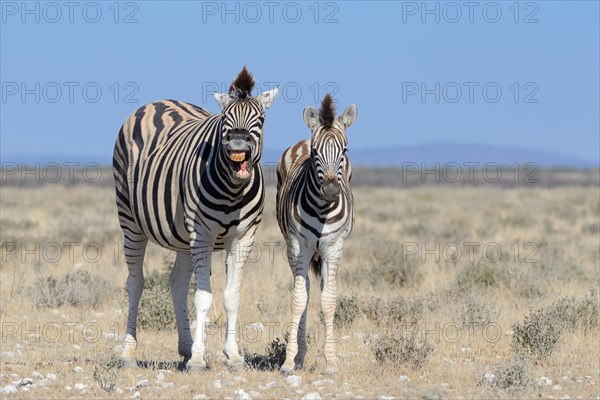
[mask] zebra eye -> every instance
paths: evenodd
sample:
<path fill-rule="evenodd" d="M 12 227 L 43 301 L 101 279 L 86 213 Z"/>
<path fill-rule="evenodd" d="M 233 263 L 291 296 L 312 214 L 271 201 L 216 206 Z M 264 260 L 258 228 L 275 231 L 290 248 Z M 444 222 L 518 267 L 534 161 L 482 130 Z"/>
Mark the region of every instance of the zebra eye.
<path fill-rule="evenodd" d="M 349 150 L 346 146 L 344 149 L 343 147 L 342 154 L 346 154 Z"/>

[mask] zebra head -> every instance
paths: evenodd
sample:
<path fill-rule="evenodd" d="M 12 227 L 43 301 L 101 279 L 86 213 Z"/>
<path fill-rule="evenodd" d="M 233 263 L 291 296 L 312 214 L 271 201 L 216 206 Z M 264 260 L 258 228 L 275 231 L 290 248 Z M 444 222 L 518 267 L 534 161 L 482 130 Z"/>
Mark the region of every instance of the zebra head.
<path fill-rule="evenodd" d="M 328 93 L 323 100 L 319 112 L 309 106 L 304 109 L 304 121 L 311 130 L 312 134 L 311 143 L 311 162 L 314 174 L 316 178 L 321 198 L 329 202 L 335 201 L 340 193 L 340 187 L 344 179 L 349 162 L 346 156 L 348 142 L 345 130 L 355 121 L 357 114 L 357 106 L 353 104 L 347 107 L 343 113 L 336 119 L 336 109 L 331 97 Z"/>
<path fill-rule="evenodd" d="M 267 91 L 257 96 L 250 95 L 255 83 L 254 77 L 244 68 L 232 83 L 228 93 L 215 93 L 215 98 L 222 109 L 221 118 L 221 147 L 230 170 L 231 176 L 235 181 L 247 181 L 251 178 L 254 165 L 260 161 L 263 145 L 262 139 L 265 110 L 270 107 L 278 92 L 278 88 Z"/>

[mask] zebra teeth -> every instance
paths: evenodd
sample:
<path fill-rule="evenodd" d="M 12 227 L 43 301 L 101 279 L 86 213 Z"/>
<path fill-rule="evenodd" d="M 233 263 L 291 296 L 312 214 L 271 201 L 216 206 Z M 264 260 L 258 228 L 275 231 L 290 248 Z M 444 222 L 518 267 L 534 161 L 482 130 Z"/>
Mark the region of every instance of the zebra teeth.
<path fill-rule="evenodd" d="M 243 152 L 238 152 L 236 153 L 231 153 L 230 155 L 230 159 L 236 162 L 241 162 L 245 160 L 246 154 Z"/>

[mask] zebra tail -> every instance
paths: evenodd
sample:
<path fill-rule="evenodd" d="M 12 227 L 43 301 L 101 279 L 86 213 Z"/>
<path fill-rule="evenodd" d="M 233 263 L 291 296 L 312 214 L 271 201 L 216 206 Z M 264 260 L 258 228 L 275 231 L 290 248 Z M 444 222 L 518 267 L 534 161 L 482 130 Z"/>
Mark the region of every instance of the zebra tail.
<path fill-rule="evenodd" d="M 322 271 L 322 259 L 320 255 L 321 254 L 316 253 L 313 257 L 310 262 L 310 268 L 317 277 L 321 277 Z"/>

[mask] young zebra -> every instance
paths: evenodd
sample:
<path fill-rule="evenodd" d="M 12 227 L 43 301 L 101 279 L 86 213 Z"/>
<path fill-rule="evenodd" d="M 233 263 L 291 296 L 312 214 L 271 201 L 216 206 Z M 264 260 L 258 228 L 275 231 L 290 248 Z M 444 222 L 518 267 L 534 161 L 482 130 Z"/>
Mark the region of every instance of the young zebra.
<path fill-rule="evenodd" d="M 129 313 L 122 359 L 132 366 L 135 362 L 137 310 L 144 283 L 143 262 L 148 239 L 178 253 L 169 280 L 175 310 L 179 341 L 178 349 L 189 369 L 202 369 L 206 367 L 204 359 L 204 329 L 212 299 L 210 279 L 212 252 L 223 249 L 227 251 L 226 263 L 227 279 L 223 297 L 227 316 L 227 329 L 224 352 L 231 367 L 243 364 L 236 342 L 236 324 L 243 267 L 248 255 L 246 250 L 253 243 L 255 231 L 261 220 L 264 200 L 263 176 L 260 164 L 265 110 L 270 107 L 278 91 L 274 89 L 253 97 L 251 93 L 255 80 L 245 67 L 233 82 L 228 93 L 214 95 L 223 112 L 214 115 L 192 104 L 172 100 L 158 101 L 141 107 L 126 120 L 117 137 L 113 159 L 114 175 L 119 221 L 124 234 L 124 249 L 128 270 L 127 289 L 129 300 Z M 196 278 L 195 304 L 196 312 L 196 332 L 194 341 L 190 332 L 187 304 L 187 294 L 192 271 Z"/>
<path fill-rule="evenodd" d="M 328 373 L 332 374 L 338 372 L 333 331 L 333 321 L 336 304 L 336 275 L 343 249 L 343 242 L 352 230 L 354 218 L 353 196 L 350 189 L 351 167 L 346 153 L 348 143 L 345 130 L 354 122 L 357 115 L 357 105 L 350 105 L 339 118 L 335 118 L 336 111 L 331 97 L 328 93 L 323 100 L 319 113 L 311 107 L 304 109 L 304 121 L 313 133 L 311 139 L 302 141 L 287 149 L 282 155 L 277 172 L 278 179 L 276 209 L 279 226 L 287 244 L 288 259 L 294 278 L 294 286 L 292 292 L 292 320 L 298 331 L 292 328 L 287 346 L 285 362 L 281 368 L 282 373 L 289 373 L 295 368 L 303 368 L 306 351 L 306 318 L 310 284 L 308 274 L 309 264 L 321 279 L 321 305 L 325 320 L 326 333 L 324 351 Z"/>

